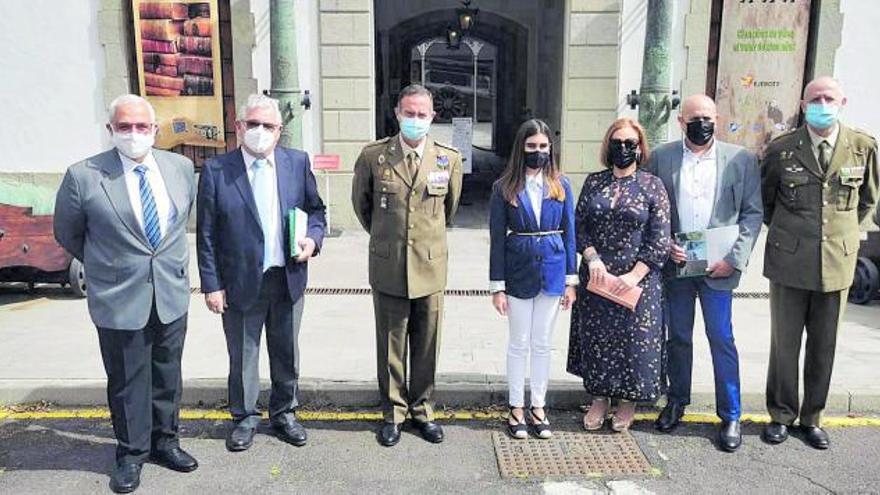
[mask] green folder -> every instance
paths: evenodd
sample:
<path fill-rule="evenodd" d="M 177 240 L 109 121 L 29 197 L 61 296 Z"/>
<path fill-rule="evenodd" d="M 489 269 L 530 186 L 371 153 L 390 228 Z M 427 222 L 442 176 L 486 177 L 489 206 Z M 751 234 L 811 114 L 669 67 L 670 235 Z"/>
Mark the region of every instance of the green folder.
<path fill-rule="evenodd" d="M 302 250 L 299 244 L 306 236 L 308 223 L 308 214 L 299 208 L 296 208 L 288 210 L 289 228 L 290 257 L 298 257 Z"/>

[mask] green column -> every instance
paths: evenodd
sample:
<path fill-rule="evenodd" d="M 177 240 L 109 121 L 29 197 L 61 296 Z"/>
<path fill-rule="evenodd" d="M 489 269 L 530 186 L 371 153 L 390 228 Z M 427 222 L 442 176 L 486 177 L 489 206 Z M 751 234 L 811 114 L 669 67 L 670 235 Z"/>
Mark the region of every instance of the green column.
<path fill-rule="evenodd" d="M 673 0 L 648 0 L 643 66 L 639 100 L 639 120 L 645 129 L 649 142 L 652 147 L 664 142 L 667 137 L 667 122 L 673 107 L 670 97 L 671 86 L 670 31 Z"/>
<path fill-rule="evenodd" d="M 300 117 L 300 108 L 301 92 L 299 85 L 296 38 L 294 0 L 270 0 L 270 38 L 271 84 L 270 95 L 278 100 L 282 115 L 282 121 L 285 127 L 280 138 L 280 144 L 287 147 L 302 148 L 302 126 Z"/>

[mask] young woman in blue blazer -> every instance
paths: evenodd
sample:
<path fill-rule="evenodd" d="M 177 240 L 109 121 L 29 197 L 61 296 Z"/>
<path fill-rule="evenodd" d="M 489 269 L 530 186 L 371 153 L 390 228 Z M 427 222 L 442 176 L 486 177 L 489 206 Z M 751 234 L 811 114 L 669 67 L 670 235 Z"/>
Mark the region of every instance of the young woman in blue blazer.
<path fill-rule="evenodd" d="M 507 428 L 514 438 L 527 438 L 529 427 L 538 438 L 550 438 L 552 434 L 544 407 L 549 375 L 552 330 L 560 307 L 569 310 L 576 297 L 574 287 L 578 282 L 575 245 L 574 200 L 569 181 L 561 172 L 552 147 L 550 127 L 540 120 L 532 119 L 522 124 L 517 133 L 506 170 L 493 187 L 490 202 L 490 285 L 494 308 L 509 321 L 507 368 L 510 413 Z M 524 387 L 526 363 L 531 354 L 530 381 L 530 408 L 527 420 L 524 408 Z"/>

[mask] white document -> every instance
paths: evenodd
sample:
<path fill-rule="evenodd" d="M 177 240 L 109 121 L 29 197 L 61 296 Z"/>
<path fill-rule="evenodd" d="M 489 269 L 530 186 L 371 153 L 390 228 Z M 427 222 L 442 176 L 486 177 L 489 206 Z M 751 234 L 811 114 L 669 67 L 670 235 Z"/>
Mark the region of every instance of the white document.
<path fill-rule="evenodd" d="M 739 225 L 732 225 L 728 226 L 708 229 L 705 232 L 705 236 L 707 251 L 707 258 L 709 267 L 714 263 L 722 260 L 729 254 L 733 247 L 739 236 Z"/>

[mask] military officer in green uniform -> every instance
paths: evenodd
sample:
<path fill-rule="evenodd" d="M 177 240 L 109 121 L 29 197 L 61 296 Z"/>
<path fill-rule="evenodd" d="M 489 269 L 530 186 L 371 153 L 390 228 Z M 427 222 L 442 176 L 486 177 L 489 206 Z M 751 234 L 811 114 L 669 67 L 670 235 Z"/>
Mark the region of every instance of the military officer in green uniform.
<path fill-rule="evenodd" d="M 427 134 L 434 116 L 432 94 L 421 85 L 411 85 L 401 91 L 396 109 L 401 131 L 398 135 L 367 144 L 355 163 L 352 196 L 354 210 L 361 224 L 370 235 L 369 252 L 369 278 L 373 293 L 376 328 L 378 385 L 382 402 L 384 422 L 377 435 L 381 445 L 392 446 L 399 442 L 401 426 L 408 413 L 426 440 L 437 444 L 443 440 L 443 430 L 434 421 L 430 399 L 433 391 L 443 308 L 443 295 L 447 278 L 447 249 L 446 228 L 457 210 L 462 186 L 462 156 L 452 147 L 433 141 Z"/>
<path fill-rule="evenodd" d="M 772 421 L 763 432 L 764 441 L 774 444 L 783 442 L 796 418 L 806 441 L 816 449 L 826 449 L 829 445 L 828 434 L 820 428 L 821 415 L 826 403 L 832 371 L 838 326 L 843 314 L 856 263 L 860 237 L 859 224 L 874 208 L 878 197 L 877 141 L 870 135 L 839 123 L 837 117 L 846 100 L 838 82 L 829 77 L 819 77 L 806 86 L 802 103 L 806 125 L 775 139 L 768 145 L 762 165 L 762 189 L 765 223 L 769 228 L 763 273 L 770 281 L 771 344 L 765 401 Z M 799 358 L 804 328 L 806 332 L 803 401 L 799 403 Z"/>

